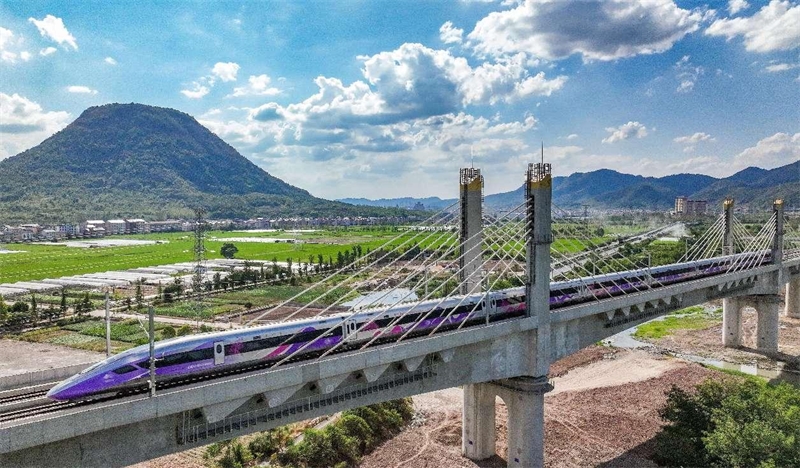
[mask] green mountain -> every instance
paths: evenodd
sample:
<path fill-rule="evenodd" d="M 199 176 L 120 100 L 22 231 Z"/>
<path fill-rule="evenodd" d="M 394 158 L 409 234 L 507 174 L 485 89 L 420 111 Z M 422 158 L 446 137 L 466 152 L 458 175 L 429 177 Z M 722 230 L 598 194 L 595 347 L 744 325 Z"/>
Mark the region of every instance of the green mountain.
<path fill-rule="evenodd" d="M 567 177 L 553 177 L 553 203 L 564 208 L 577 208 L 584 204 L 597 209 L 633 209 L 666 210 L 674 206 L 674 199 L 679 196 L 687 196 L 692 199 L 708 200 L 712 204 L 719 205 L 726 197 L 733 196 L 738 206 L 746 206 L 756 209 L 765 209 L 770 207 L 776 198 L 782 198 L 788 206 L 800 206 L 800 161 L 770 170 L 751 167 L 723 179 L 697 174 L 678 174 L 657 178 L 624 174 L 613 170 L 603 169 L 585 173 L 574 173 Z M 523 199 L 523 186 L 514 191 L 485 195 L 485 207 L 491 210 L 507 210 L 520 204 Z M 433 199 L 398 198 L 374 200 L 360 199 L 344 199 L 350 203 L 374 206 L 394 206 L 409 207 L 419 201 L 428 205 Z M 443 206 L 449 205 L 454 199 L 440 200 L 436 198 L 437 203 Z"/>
<path fill-rule="evenodd" d="M 213 218 L 263 216 L 378 216 L 392 214 L 397 210 L 359 207 L 320 199 L 269 174 L 255 165 L 189 115 L 175 110 L 136 104 L 110 104 L 87 109 L 72 123 L 37 146 L 0 162 L 0 222 L 46 222 L 75 221 L 94 218 L 139 217 L 154 219 L 191 216 L 194 207 L 204 207 Z"/>

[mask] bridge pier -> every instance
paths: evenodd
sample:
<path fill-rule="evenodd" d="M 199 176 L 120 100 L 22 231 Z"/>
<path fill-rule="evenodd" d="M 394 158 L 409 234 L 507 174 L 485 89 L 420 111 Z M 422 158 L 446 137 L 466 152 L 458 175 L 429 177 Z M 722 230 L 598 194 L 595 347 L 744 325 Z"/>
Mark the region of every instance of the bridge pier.
<path fill-rule="evenodd" d="M 464 400 L 462 410 L 462 455 L 473 460 L 483 460 L 491 457 L 496 454 L 495 403 L 496 391 L 492 385 L 488 383 L 464 385 Z"/>
<path fill-rule="evenodd" d="M 741 311 L 742 307 L 741 302 L 737 297 L 723 298 L 723 346 L 733 348 L 741 346 Z"/>
<path fill-rule="evenodd" d="M 507 467 L 539 468 L 544 466 L 544 394 L 553 389 L 546 376 L 536 378 L 528 377 L 520 377 L 497 382 L 498 394 L 506 404 L 508 415 L 508 442 Z"/>
<path fill-rule="evenodd" d="M 751 303 L 757 312 L 757 336 L 756 343 L 758 351 L 773 352 L 778 352 L 779 332 L 779 306 L 781 301 L 779 296 L 775 295 L 765 295 L 763 296 L 756 296 L 751 298 Z"/>
<path fill-rule="evenodd" d="M 800 318 L 800 276 L 795 276 L 797 277 L 790 278 L 786 285 L 785 294 L 785 315 L 792 318 Z"/>

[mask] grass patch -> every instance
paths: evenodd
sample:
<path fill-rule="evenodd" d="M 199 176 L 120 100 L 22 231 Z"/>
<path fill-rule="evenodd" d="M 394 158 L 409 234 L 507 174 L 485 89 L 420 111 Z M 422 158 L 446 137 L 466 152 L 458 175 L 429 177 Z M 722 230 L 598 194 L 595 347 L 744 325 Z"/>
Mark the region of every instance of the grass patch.
<path fill-rule="evenodd" d="M 705 329 L 717 324 L 720 320 L 714 315 L 705 316 L 699 315 L 691 315 L 682 317 L 668 316 L 661 320 L 657 320 L 646 323 L 639 326 L 633 336 L 640 339 L 657 339 L 662 338 L 671 334 L 677 330 L 698 330 Z"/>

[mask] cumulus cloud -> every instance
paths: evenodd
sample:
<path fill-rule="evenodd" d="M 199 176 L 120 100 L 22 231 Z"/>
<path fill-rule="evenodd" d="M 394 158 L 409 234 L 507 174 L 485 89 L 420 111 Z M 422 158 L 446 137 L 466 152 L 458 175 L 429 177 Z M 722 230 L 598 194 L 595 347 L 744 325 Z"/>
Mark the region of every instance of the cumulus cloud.
<path fill-rule="evenodd" d="M 279 88 L 271 86 L 271 78 L 265 74 L 255 76 L 251 75 L 248 79 L 248 85 L 241 87 L 235 87 L 233 93 L 227 97 L 254 96 L 274 96 L 279 94 L 282 92 Z"/>
<path fill-rule="evenodd" d="M 10 64 L 16 63 L 19 61 L 27 61 L 31 58 L 31 54 L 25 50 L 20 50 L 23 42 L 21 37 L 14 34 L 11 30 L 1 27 L 0 28 L 0 61 Z"/>
<path fill-rule="evenodd" d="M 94 95 L 98 93 L 98 91 L 94 89 L 90 88 L 86 86 L 76 85 L 66 87 L 67 91 L 71 93 L 82 94 L 90 94 Z"/>
<path fill-rule="evenodd" d="M 45 37 L 57 43 L 66 49 L 69 45 L 73 50 L 77 50 L 78 46 L 76 40 L 72 34 L 68 31 L 63 22 L 62 19 L 48 14 L 41 21 L 31 17 L 29 21 L 35 25 L 42 37 Z"/>
<path fill-rule="evenodd" d="M 48 56 L 58 51 L 55 47 L 48 47 L 40 50 L 39 54 L 42 56 Z"/>
<path fill-rule="evenodd" d="M 791 163 L 800 159 L 800 133 L 791 134 L 787 133 L 777 133 L 757 142 L 755 146 L 746 149 L 736 156 L 735 162 L 738 167 L 744 167 L 755 166 L 768 169 L 782 166 Z"/>
<path fill-rule="evenodd" d="M 752 16 L 748 17 L 726 18 L 716 20 L 705 30 L 705 34 L 711 36 L 722 36 L 729 40 L 739 36 L 743 37 L 746 50 L 759 53 L 767 53 L 777 51 L 794 49 L 800 47 L 800 4 L 794 5 L 787 0 L 771 0 L 769 4 L 764 6 Z"/>
<path fill-rule="evenodd" d="M 462 43 L 463 29 L 454 27 L 452 21 L 447 21 L 441 26 L 439 30 L 440 34 L 440 39 L 443 43 L 448 44 Z"/>
<path fill-rule="evenodd" d="M 0 92 L 0 114 L 2 118 L 0 122 L 0 159 L 13 155 L 32 147 L 67 125 L 71 117 L 69 113 L 58 111 L 44 111 L 39 104 L 15 93 L 11 95 Z"/>
<path fill-rule="evenodd" d="M 731 15 L 734 15 L 743 10 L 749 8 L 749 3 L 745 0 L 729 0 L 728 6 L 728 10 Z"/>
<path fill-rule="evenodd" d="M 491 14 L 479 21 L 468 37 L 469 43 L 478 54 L 498 56 L 522 52 L 549 60 L 561 59 L 574 54 L 581 54 L 584 60 L 612 60 L 638 55 L 664 52 L 686 35 L 697 30 L 703 18 L 703 13 L 679 8 L 672 0 L 588 0 L 576 2 L 558 1 L 527 0 L 516 8 Z"/>
<path fill-rule="evenodd" d="M 270 102 L 254 108 L 228 109 L 203 116 L 200 122 L 279 177 L 293 172 L 292 181 L 304 187 L 326 187 L 324 195 L 339 196 L 344 189 L 332 182 L 345 176 L 362 188 L 378 183 L 385 189 L 388 183 L 430 183 L 438 177 L 453 173 L 459 166 L 469 162 L 473 153 L 476 163 L 517 174 L 523 157 L 537 150 L 528 146 L 529 133 L 536 128 L 537 119 L 529 114 L 506 122 L 498 116 L 490 118 L 473 116 L 466 110 L 471 106 L 513 101 L 532 96 L 548 96 L 562 88 L 568 79 L 564 76 L 548 77 L 544 72 L 530 73 L 530 58 L 521 53 L 473 64 L 447 50 L 432 49 L 419 44 L 404 44 L 396 49 L 360 57 L 362 79 L 346 83 L 335 77 L 318 76 L 314 81 L 318 91 L 304 99 L 285 104 Z M 232 95 L 256 94 L 251 89 L 258 89 L 262 95 L 278 94 L 264 74 L 262 80 L 251 79 L 246 87 L 236 88 Z M 303 161 L 308 170 L 298 175 L 296 169 L 297 161 Z"/>
<path fill-rule="evenodd" d="M 612 143 L 633 138 L 641 139 L 648 135 L 648 131 L 646 127 L 637 121 L 629 121 L 629 122 L 618 127 L 607 127 L 605 130 L 611 134 L 602 140 L 602 143 Z"/>
<path fill-rule="evenodd" d="M 193 82 L 190 88 L 179 91 L 185 96 L 190 99 L 199 99 L 203 97 L 209 93 L 210 89 L 198 82 Z"/>
<path fill-rule="evenodd" d="M 231 62 L 217 62 L 213 67 L 211 72 L 213 76 L 219 79 L 224 82 L 236 81 L 238 72 L 240 67 L 237 63 Z"/>
<path fill-rule="evenodd" d="M 114 58 L 110 57 L 106 57 L 104 60 L 105 63 L 112 66 L 117 65 L 117 61 Z"/>

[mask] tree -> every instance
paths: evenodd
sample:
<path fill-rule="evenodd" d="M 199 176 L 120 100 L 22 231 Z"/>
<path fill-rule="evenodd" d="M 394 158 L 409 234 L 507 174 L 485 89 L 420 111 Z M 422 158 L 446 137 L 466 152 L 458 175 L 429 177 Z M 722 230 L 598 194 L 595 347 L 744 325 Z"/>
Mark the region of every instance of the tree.
<path fill-rule="evenodd" d="M 225 243 L 221 246 L 220 251 L 221 255 L 228 259 L 233 259 L 238 252 L 238 248 L 232 243 Z"/>
<path fill-rule="evenodd" d="M 68 308 L 67 302 L 66 293 L 64 289 L 63 288 L 61 292 L 60 311 L 61 315 L 64 316 L 66 315 Z"/>
<path fill-rule="evenodd" d="M 32 294 L 31 296 L 30 313 L 31 324 L 35 325 L 38 323 L 39 316 L 38 315 L 38 307 L 36 299 L 35 294 Z"/>
<path fill-rule="evenodd" d="M 135 296 L 136 306 L 137 310 L 140 310 L 143 306 L 142 280 L 141 279 L 137 281 L 136 282 Z"/>
<path fill-rule="evenodd" d="M 288 274 L 290 276 L 292 276 L 293 272 L 292 267 L 292 258 L 287 258 L 287 262 Z"/>
<path fill-rule="evenodd" d="M 86 292 L 84 296 L 82 301 L 83 311 L 88 313 L 92 310 L 93 306 L 92 302 L 89 295 L 89 292 Z"/>
<path fill-rule="evenodd" d="M 8 316 L 8 308 L 2 295 L 0 295 L 0 323 L 4 323 L 7 320 Z"/>

